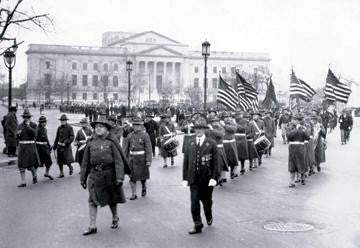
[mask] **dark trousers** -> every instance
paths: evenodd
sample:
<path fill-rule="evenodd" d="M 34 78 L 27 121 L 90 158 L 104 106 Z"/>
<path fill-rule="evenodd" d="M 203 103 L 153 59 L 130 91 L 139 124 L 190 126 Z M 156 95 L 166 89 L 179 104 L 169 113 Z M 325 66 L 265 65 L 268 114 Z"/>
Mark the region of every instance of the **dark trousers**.
<path fill-rule="evenodd" d="M 8 146 L 7 148 L 8 156 L 11 155 L 16 155 L 16 146 Z"/>
<path fill-rule="evenodd" d="M 195 185 L 190 185 L 191 205 L 191 211 L 193 220 L 195 227 L 202 227 L 201 213 L 200 204 L 200 200 L 203 204 L 204 213 L 205 215 L 207 220 L 211 220 L 212 218 L 212 197 L 213 187 L 210 187 L 206 184 L 193 184 Z"/>

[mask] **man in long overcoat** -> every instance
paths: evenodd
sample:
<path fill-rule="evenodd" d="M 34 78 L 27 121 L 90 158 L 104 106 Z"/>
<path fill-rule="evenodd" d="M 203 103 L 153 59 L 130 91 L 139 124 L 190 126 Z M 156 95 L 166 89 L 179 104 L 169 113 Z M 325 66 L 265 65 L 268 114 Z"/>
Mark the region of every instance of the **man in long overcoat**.
<path fill-rule="evenodd" d="M 21 178 L 21 182 L 17 187 L 26 187 L 25 176 L 25 170 L 27 169 L 31 171 L 33 179 L 33 184 L 37 184 L 37 169 L 40 164 L 39 158 L 35 143 L 37 125 L 33 122 L 30 121 L 31 115 L 27 108 L 25 109 L 22 116 L 24 120 L 18 127 L 17 136 L 18 141 L 19 145 L 18 150 L 18 166 L 20 173 Z"/>
<path fill-rule="evenodd" d="M 151 166 L 152 158 L 152 151 L 150 138 L 148 134 L 143 131 L 143 122 L 139 117 L 135 117 L 132 122 L 134 130 L 133 132 L 129 134 L 125 142 L 125 153 L 128 159 L 129 164 L 130 168 L 130 183 L 132 194 L 130 200 L 134 200 L 137 199 L 136 186 L 136 181 L 141 181 L 142 187 L 142 197 L 146 196 L 147 192 L 146 185 L 146 180 L 150 178 L 150 172 L 149 167 Z"/>
<path fill-rule="evenodd" d="M 40 117 L 38 121 L 39 123 L 37 127 L 36 146 L 39 156 L 40 162 L 40 166 L 44 166 L 45 165 L 46 170 L 44 176 L 45 177 L 50 178 L 48 179 L 53 180 L 53 177 L 49 174 L 50 168 L 52 164 L 51 153 L 51 147 L 48 138 L 46 126 L 47 122 L 47 120 L 45 116 L 40 116 Z"/>
<path fill-rule="evenodd" d="M 153 157 L 155 157 L 156 137 L 157 139 L 158 133 L 158 126 L 157 122 L 153 119 L 154 117 L 153 115 L 149 114 L 146 117 L 144 124 L 145 129 L 149 136 L 150 137 L 152 149 Z"/>
<path fill-rule="evenodd" d="M 58 127 L 55 140 L 54 142 L 53 149 L 55 151 L 57 151 L 57 162 L 59 166 L 60 174 L 57 178 L 62 178 L 64 177 L 63 166 L 64 164 L 68 166 L 69 168 L 69 175 L 73 175 L 73 168 L 71 164 L 72 163 L 74 162 L 74 158 L 72 152 L 72 147 L 71 145 L 74 140 L 74 133 L 73 129 L 67 122 L 68 118 L 64 113 L 60 118 L 61 125 Z"/>
<path fill-rule="evenodd" d="M 212 195 L 213 189 L 216 184 L 216 180 L 219 176 L 219 171 L 217 165 L 217 161 L 218 157 L 217 152 L 217 145 L 215 141 L 205 136 L 205 130 L 209 128 L 204 117 L 199 116 L 194 119 L 194 128 L 197 136 L 188 141 L 188 145 L 185 150 L 183 164 L 183 180 L 182 185 L 185 187 L 190 186 L 191 208 L 192 217 L 194 224 L 194 228 L 188 232 L 191 234 L 196 234 L 202 232 L 203 225 L 200 212 L 200 201 L 202 202 L 206 219 L 209 226 L 213 224 L 212 207 Z"/>
<path fill-rule="evenodd" d="M 9 112 L 6 116 L 4 124 L 5 136 L 5 145 L 6 143 L 8 157 L 15 157 L 16 155 L 16 151 L 17 143 L 16 134 L 18 126 L 18 123 L 16 115 L 17 108 L 15 106 L 11 106 Z"/>
<path fill-rule="evenodd" d="M 276 137 L 276 127 L 274 119 L 271 116 L 272 112 L 270 111 L 269 111 L 265 113 L 265 116 L 263 120 L 264 121 L 264 125 L 265 137 L 271 142 L 271 146 L 268 149 L 267 153 L 270 157 L 271 155 L 271 151 L 274 146 L 274 137 Z"/>

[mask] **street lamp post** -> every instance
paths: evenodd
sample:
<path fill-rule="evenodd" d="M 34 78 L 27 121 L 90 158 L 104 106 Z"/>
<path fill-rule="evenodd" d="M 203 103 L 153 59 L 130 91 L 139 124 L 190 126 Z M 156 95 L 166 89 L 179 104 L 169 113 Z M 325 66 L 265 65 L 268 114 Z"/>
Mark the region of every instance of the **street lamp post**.
<path fill-rule="evenodd" d="M 69 93 L 70 85 L 68 81 L 67 86 L 67 105 L 69 105 L 69 96 L 70 98 L 69 94 L 70 92 Z"/>
<path fill-rule="evenodd" d="M 14 67 L 16 62 L 16 58 L 15 53 L 16 55 L 17 46 L 16 41 L 14 41 L 14 45 L 6 50 L 4 53 L 4 62 L 9 71 L 9 80 L 8 99 L 8 107 L 9 111 L 12 103 L 12 70 Z"/>
<path fill-rule="evenodd" d="M 202 43 L 202 55 L 204 58 L 204 110 L 206 111 L 207 93 L 207 59 L 209 55 L 210 57 L 210 43 L 207 41 L 206 41 Z"/>
<path fill-rule="evenodd" d="M 126 63 L 126 70 L 128 73 L 128 109 L 130 112 L 130 100 L 131 94 L 130 96 L 131 82 L 131 76 L 130 74 L 132 70 L 132 65 L 133 65 L 132 61 L 128 60 Z"/>

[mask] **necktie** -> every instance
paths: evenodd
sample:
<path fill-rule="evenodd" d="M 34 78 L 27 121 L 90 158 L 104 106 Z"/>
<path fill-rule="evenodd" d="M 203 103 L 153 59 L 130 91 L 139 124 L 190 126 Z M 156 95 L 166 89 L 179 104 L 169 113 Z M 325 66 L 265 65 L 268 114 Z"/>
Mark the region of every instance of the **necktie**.
<path fill-rule="evenodd" d="M 200 139 L 198 139 L 197 142 L 197 146 L 199 149 L 200 145 Z"/>

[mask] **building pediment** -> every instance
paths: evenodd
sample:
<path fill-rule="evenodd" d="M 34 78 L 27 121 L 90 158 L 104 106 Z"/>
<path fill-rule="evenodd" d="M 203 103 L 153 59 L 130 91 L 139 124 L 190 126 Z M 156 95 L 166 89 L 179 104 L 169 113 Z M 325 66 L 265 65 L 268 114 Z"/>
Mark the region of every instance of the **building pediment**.
<path fill-rule="evenodd" d="M 172 39 L 168 37 L 153 31 L 147 31 L 145 32 L 137 33 L 116 41 L 115 41 L 111 44 L 109 44 L 109 46 L 113 46 L 120 45 L 124 43 L 139 43 L 144 44 L 142 43 L 156 44 L 160 44 L 177 45 L 181 44 L 181 43 Z"/>
<path fill-rule="evenodd" d="M 183 54 L 179 52 L 165 46 L 156 46 L 151 48 L 143 50 L 137 53 L 137 55 L 162 56 L 173 56 L 180 57 L 184 56 Z"/>

